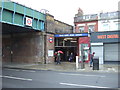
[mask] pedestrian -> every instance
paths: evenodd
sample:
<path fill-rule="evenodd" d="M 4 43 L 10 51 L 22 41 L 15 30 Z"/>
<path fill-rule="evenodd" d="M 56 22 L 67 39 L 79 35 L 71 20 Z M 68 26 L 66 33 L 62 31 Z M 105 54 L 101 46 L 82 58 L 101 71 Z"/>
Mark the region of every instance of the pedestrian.
<path fill-rule="evenodd" d="M 60 60 L 61 60 L 60 52 L 57 52 L 56 63 L 57 64 L 61 64 Z"/>
<path fill-rule="evenodd" d="M 56 60 L 57 58 L 57 52 L 54 53 L 55 61 L 54 62 L 58 61 Z"/>
<path fill-rule="evenodd" d="M 70 62 L 74 61 L 73 60 L 73 56 L 74 58 L 73 53 L 71 53 L 69 59 Z"/>
<path fill-rule="evenodd" d="M 92 67 L 93 62 L 93 58 L 95 53 L 94 51 L 91 55 L 90 53 L 90 67 Z"/>

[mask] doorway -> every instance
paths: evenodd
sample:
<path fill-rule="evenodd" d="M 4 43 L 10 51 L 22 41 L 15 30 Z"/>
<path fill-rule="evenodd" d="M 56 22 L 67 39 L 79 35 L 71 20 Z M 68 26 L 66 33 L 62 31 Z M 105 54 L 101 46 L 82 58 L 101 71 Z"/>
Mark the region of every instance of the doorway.
<path fill-rule="evenodd" d="M 55 52 L 60 50 L 64 53 L 62 54 L 61 55 L 61 61 L 66 62 L 70 61 L 69 60 L 70 54 L 73 53 L 73 57 L 72 62 L 75 62 L 76 61 L 75 58 L 77 54 L 78 50 L 77 47 L 78 49 L 78 39 L 74 37 L 75 38 L 56 38 L 55 41 Z"/>

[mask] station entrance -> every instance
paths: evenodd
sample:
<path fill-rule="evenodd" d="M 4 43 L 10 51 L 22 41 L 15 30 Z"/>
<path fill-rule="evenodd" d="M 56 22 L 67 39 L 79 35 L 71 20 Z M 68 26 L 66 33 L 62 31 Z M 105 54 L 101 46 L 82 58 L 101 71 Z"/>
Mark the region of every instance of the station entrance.
<path fill-rule="evenodd" d="M 70 61 L 69 60 L 70 55 L 72 52 L 73 56 L 72 62 L 74 62 L 76 61 L 75 58 L 77 54 L 78 50 L 78 38 L 74 37 L 70 38 L 72 37 L 68 38 L 69 37 L 65 38 L 55 38 L 55 52 L 59 51 L 59 50 L 63 52 L 63 54 L 61 54 L 61 61 L 66 62 Z"/>

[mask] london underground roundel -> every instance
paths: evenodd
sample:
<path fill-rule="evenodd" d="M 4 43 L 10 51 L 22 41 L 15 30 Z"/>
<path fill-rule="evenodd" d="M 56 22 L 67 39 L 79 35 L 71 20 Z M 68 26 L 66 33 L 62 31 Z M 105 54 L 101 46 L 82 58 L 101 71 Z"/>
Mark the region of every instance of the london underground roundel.
<path fill-rule="evenodd" d="M 53 37 L 49 37 L 49 42 L 52 43 L 53 43 Z"/>
<path fill-rule="evenodd" d="M 32 22 L 29 18 L 27 21 L 27 25 L 28 23 L 30 25 Z"/>
<path fill-rule="evenodd" d="M 27 17 L 26 18 L 26 25 L 28 26 L 32 26 L 32 19 Z"/>

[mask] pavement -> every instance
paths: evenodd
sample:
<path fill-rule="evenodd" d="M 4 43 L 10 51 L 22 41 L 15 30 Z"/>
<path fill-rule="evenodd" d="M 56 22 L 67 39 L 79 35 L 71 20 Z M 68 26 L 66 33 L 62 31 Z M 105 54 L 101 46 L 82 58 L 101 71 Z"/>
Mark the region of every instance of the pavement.
<path fill-rule="evenodd" d="M 15 63 L 2 63 L 2 67 L 5 68 L 20 69 L 28 69 L 32 70 L 30 69 L 35 70 L 47 70 L 58 71 L 73 72 L 107 72 L 110 73 L 108 72 L 118 73 L 119 71 L 120 65 L 116 64 L 107 64 L 99 65 L 99 70 L 93 70 L 93 67 L 89 67 L 89 64 L 87 63 L 85 63 L 85 68 L 83 69 L 81 69 L 81 65 L 80 63 L 78 68 L 76 68 L 76 63 L 74 62 L 61 62 L 61 64 L 56 65 L 55 63 L 49 64 L 30 64 L 26 63 L 28 64 L 23 63 L 25 64 Z"/>

